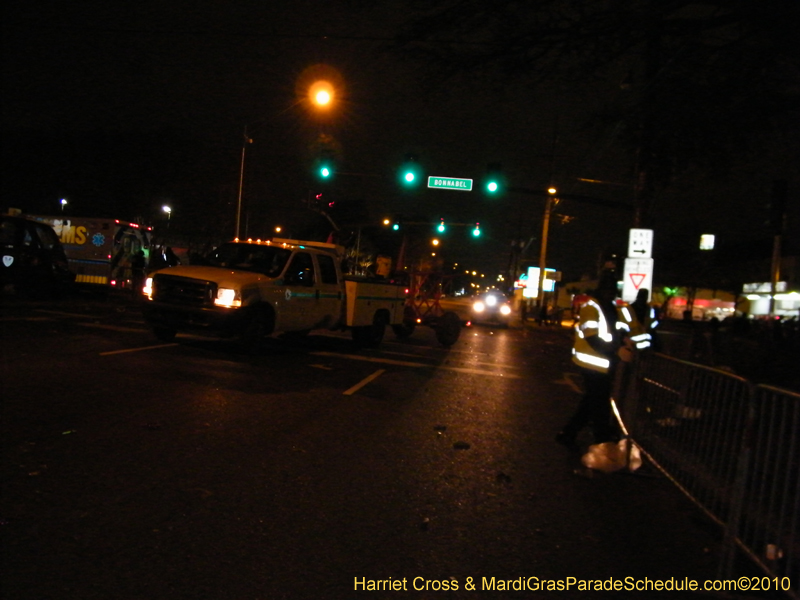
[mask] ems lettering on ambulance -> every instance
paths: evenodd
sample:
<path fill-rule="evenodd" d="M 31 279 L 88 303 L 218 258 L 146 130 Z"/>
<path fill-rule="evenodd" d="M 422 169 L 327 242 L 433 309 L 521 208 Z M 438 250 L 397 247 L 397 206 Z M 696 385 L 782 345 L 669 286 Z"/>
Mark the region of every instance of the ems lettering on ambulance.
<path fill-rule="evenodd" d="M 52 225 L 62 244 L 67 245 L 82 245 L 86 243 L 87 239 L 87 230 L 85 226 L 73 226 L 70 220 L 53 220 Z"/>

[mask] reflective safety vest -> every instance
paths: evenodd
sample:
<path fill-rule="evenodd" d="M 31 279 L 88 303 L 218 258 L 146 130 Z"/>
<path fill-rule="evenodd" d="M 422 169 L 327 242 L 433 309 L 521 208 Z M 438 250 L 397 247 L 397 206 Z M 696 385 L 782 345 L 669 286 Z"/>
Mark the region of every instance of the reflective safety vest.
<path fill-rule="evenodd" d="M 658 324 L 657 315 L 655 309 L 651 306 L 647 306 L 645 321 L 641 322 L 634 316 L 635 322 L 631 330 L 631 339 L 639 351 L 650 347 L 652 343 L 652 332 Z"/>
<path fill-rule="evenodd" d="M 625 336 L 630 336 L 633 331 L 639 327 L 634 311 L 627 305 L 616 305 L 617 320 L 614 331 L 610 328 L 608 320 L 598 302 L 591 298 L 581 305 L 577 322 L 574 327 L 575 331 L 575 338 L 572 352 L 573 362 L 581 367 L 603 373 L 607 373 L 610 368 L 612 359 L 619 345 L 615 343 L 615 332 L 621 332 Z M 589 341 L 594 335 L 607 344 L 607 351 L 603 352 L 594 348 Z M 621 337 L 618 333 L 616 339 Z"/>

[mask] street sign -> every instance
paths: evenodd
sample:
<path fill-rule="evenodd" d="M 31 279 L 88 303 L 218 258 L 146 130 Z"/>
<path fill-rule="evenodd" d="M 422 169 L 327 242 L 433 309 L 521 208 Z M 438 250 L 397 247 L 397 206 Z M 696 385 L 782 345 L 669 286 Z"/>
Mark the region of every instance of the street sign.
<path fill-rule="evenodd" d="M 435 176 L 428 176 L 428 187 L 430 188 L 447 189 L 465 191 L 471 191 L 473 180 L 469 179 Z"/>
<path fill-rule="evenodd" d="M 651 258 L 626 258 L 624 267 L 622 299 L 627 302 L 631 302 L 635 301 L 637 294 L 640 289 L 648 289 L 652 294 L 653 270 L 654 260 Z"/>
<path fill-rule="evenodd" d="M 538 297 L 539 291 L 539 275 L 540 271 L 539 267 L 528 267 L 526 286 L 523 292 L 523 296 L 527 298 L 534 298 Z M 560 281 L 560 273 L 550 268 L 546 268 L 543 288 L 543 292 L 551 292 L 555 290 L 555 281 Z"/>
<path fill-rule="evenodd" d="M 652 258 L 653 229 L 630 229 L 629 240 L 628 257 L 633 258 Z"/>

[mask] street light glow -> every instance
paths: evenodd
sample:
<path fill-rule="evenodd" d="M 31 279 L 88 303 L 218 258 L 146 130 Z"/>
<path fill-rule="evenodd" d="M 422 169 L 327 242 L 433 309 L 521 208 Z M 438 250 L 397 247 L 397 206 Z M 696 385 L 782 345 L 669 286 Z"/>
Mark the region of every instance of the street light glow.
<path fill-rule="evenodd" d="M 334 97 L 334 87 L 328 80 L 317 80 L 309 87 L 309 98 L 312 103 L 313 104 L 320 108 L 328 108 L 332 104 Z"/>
<path fill-rule="evenodd" d="M 316 94 L 315 101 L 318 105 L 324 105 L 328 104 L 331 100 L 331 96 L 329 92 L 325 90 L 321 90 Z"/>

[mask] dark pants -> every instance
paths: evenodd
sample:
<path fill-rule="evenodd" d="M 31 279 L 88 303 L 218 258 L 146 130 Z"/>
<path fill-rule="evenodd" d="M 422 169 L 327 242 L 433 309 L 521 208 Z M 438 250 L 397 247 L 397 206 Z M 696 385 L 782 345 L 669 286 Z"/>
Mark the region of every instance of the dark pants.
<path fill-rule="evenodd" d="M 613 378 L 613 373 L 602 373 L 586 369 L 581 369 L 585 392 L 575 413 L 562 430 L 564 436 L 573 441 L 582 429 L 591 424 L 595 444 L 614 440 L 614 429 L 611 423 L 611 411 L 610 400 Z"/>

